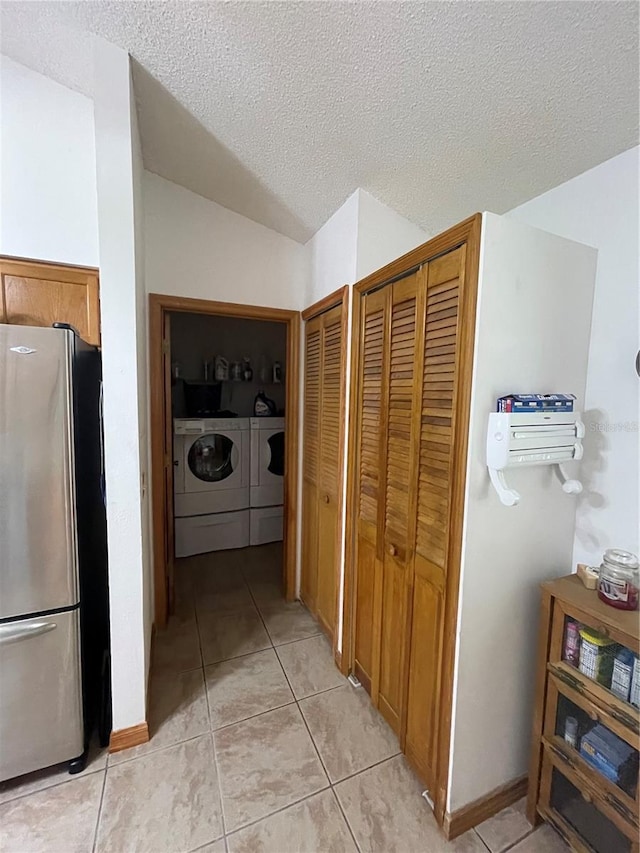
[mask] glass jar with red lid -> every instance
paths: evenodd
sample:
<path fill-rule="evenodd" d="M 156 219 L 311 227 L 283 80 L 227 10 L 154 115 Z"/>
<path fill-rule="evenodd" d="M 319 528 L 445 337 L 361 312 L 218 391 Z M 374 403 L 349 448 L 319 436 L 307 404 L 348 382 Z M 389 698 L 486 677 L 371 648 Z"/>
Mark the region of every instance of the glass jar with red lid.
<path fill-rule="evenodd" d="M 612 548 L 605 551 L 600 569 L 598 585 L 598 594 L 601 600 L 616 608 L 630 611 L 638 609 L 640 578 L 638 556 L 624 550 Z"/>

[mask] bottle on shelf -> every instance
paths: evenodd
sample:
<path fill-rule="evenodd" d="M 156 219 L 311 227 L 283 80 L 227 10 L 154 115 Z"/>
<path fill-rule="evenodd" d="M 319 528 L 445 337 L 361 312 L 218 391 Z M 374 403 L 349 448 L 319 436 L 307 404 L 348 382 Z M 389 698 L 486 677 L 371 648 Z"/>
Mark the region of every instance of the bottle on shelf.
<path fill-rule="evenodd" d="M 571 716 L 567 716 L 565 722 L 564 740 L 571 746 L 577 749 L 578 743 L 578 722 L 576 718 Z"/>
<path fill-rule="evenodd" d="M 216 381 L 223 381 L 228 380 L 229 376 L 229 365 L 228 360 L 221 356 L 217 356 L 215 360 L 215 377 Z"/>
<path fill-rule="evenodd" d="M 262 355 L 259 362 L 259 378 L 262 383 L 267 384 L 270 380 L 270 373 L 266 357 Z"/>
<path fill-rule="evenodd" d="M 249 357 L 244 357 L 243 362 L 243 381 L 252 381 L 253 377 L 253 370 L 251 366 Z"/>

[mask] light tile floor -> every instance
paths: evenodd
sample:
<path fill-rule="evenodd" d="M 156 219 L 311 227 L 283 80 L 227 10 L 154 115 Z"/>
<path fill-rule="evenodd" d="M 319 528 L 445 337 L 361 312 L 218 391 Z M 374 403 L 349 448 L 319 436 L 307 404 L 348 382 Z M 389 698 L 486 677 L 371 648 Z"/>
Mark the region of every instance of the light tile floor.
<path fill-rule="evenodd" d="M 51 769 L 0 785 L 0 850 L 4 853 L 191 853 L 447 853 L 567 853 L 558 836 L 546 825 L 532 831 L 520 802 L 450 843 L 444 841 L 422 796 L 420 784 L 399 753 L 397 740 L 362 690 L 353 689 L 334 666 L 330 649 L 316 622 L 301 604 L 282 601 L 279 579 L 282 551 L 275 545 L 179 560 L 176 570 L 176 613 L 167 629 L 155 637 L 150 692 L 150 743 L 107 757 L 105 750 L 94 749 L 86 773 L 71 778 L 64 767 Z"/>

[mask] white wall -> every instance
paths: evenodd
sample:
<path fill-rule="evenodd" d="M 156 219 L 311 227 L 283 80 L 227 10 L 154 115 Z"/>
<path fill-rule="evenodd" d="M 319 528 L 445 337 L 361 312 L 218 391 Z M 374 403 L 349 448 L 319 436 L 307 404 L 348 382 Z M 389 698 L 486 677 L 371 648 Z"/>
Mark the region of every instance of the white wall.
<path fill-rule="evenodd" d="M 143 179 L 144 171 L 133 80 L 130 73 L 129 83 L 132 160 L 132 171 L 135 253 L 136 323 L 136 346 L 138 401 L 138 412 L 141 500 L 143 579 L 143 609 L 145 674 L 148 682 L 150 669 L 151 639 L 154 620 L 152 538 L 150 487 L 151 453 L 149 429 L 150 409 L 147 390 L 148 382 L 148 325 L 147 296 L 145 282 Z"/>
<path fill-rule="evenodd" d="M 146 280 L 148 292 L 297 310 L 303 307 L 308 275 L 307 257 L 304 246 L 288 238 L 159 177 L 145 171 L 144 179 Z"/>
<path fill-rule="evenodd" d="M 596 251 L 506 218 L 484 213 L 471 407 L 460 590 L 448 810 L 454 811 L 527 772 L 532 715 L 540 582 L 570 571 L 577 499 L 564 493 L 550 466 L 525 469 L 507 475 L 507 483 L 522 494 L 519 506 L 504 507 L 490 483 L 486 462 L 487 419 L 498 397 L 513 390 L 544 392 L 569 390 L 577 394 L 579 407 L 584 399 L 596 258 Z"/>
<path fill-rule="evenodd" d="M 640 342 L 639 325 L 639 165 L 640 148 L 634 148 L 561 185 L 513 210 L 510 215 L 522 221 L 598 248 L 598 260 L 584 417 L 587 429 L 581 473 L 585 489 L 579 498 L 572 567 L 578 562 L 599 565 L 604 549 L 614 546 L 640 553 L 639 534 L 639 478 L 640 467 L 638 429 L 640 384 L 634 364 Z"/>
<path fill-rule="evenodd" d="M 94 102 L 100 258 L 104 399 L 104 432 L 109 562 L 113 718 L 114 731 L 141 723 L 146 717 L 146 663 L 149 625 L 145 625 L 145 564 L 148 558 L 142 550 L 145 539 L 145 510 L 141 481 L 146 453 L 141 452 L 145 427 L 143 411 L 146 395 L 140 400 L 145 385 L 139 375 L 144 322 L 138 313 L 142 271 L 136 263 L 136 221 L 140 212 L 136 205 L 136 187 L 140 166 L 130 82 L 129 56 L 109 43 L 97 39 L 95 51 Z"/>
<path fill-rule="evenodd" d="M 356 277 L 360 280 L 428 240 L 428 235 L 422 229 L 364 190 L 360 189 L 358 193 L 359 198 L 358 221 L 358 235 Z"/>
<path fill-rule="evenodd" d="M 91 100 L 3 56 L 0 60 L 0 253 L 9 255 L 98 267 L 98 247 L 93 104 Z"/>
<path fill-rule="evenodd" d="M 359 190 L 356 190 L 306 244 L 310 267 L 310 273 L 304 308 L 311 305 L 330 293 L 345 285 L 351 285 L 356 281 L 357 267 Z"/>
<path fill-rule="evenodd" d="M 351 285 L 428 240 L 428 236 L 422 229 L 362 189 L 357 189 L 306 244 L 309 256 L 310 274 L 305 307 L 310 305 L 344 285 Z"/>

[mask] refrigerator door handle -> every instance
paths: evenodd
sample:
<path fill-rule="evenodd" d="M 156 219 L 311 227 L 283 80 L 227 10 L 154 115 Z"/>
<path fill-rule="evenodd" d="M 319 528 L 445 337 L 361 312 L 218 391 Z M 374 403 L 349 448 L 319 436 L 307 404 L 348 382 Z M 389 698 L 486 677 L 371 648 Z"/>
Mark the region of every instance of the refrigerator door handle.
<path fill-rule="evenodd" d="M 15 624 L 10 626 L 0 625 L 0 647 L 45 634 L 55 629 L 57 626 L 55 622 L 37 622 L 24 626 Z"/>

